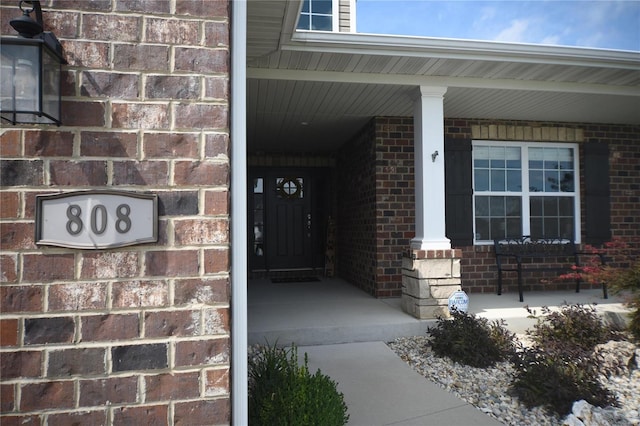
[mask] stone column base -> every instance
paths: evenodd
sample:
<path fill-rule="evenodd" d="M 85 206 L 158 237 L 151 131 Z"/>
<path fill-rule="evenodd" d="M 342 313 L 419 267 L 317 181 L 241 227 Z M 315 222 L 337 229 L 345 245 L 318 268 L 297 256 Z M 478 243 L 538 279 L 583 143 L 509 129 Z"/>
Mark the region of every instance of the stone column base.
<path fill-rule="evenodd" d="M 460 263 L 462 252 L 458 249 L 449 249 L 445 250 L 410 250 L 403 260 L 402 295 L 401 304 L 404 311 L 419 319 L 431 319 L 439 317 L 449 317 L 448 300 L 452 293 L 461 289 Z"/>

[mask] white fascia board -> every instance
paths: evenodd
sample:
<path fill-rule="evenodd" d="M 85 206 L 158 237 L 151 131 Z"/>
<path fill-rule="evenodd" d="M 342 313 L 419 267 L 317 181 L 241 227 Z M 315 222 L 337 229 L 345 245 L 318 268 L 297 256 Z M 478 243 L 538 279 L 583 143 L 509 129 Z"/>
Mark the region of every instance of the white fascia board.
<path fill-rule="evenodd" d="M 425 76 L 380 74 L 381 73 L 352 73 L 294 70 L 255 68 L 247 68 L 247 79 L 259 79 L 326 82 L 357 83 L 447 87 L 522 90 L 594 94 L 640 97 L 640 87 L 603 85 L 599 84 L 589 84 L 495 79 Z"/>
<path fill-rule="evenodd" d="M 282 50 L 336 53 L 341 53 L 440 58 L 492 61 L 505 61 L 557 65 L 592 66 L 617 69 L 631 69 L 640 70 L 640 52 L 617 50 L 572 47 L 455 39 L 367 34 L 336 33 L 313 31 L 295 31 L 289 42 L 283 42 L 281 46 Z"/>

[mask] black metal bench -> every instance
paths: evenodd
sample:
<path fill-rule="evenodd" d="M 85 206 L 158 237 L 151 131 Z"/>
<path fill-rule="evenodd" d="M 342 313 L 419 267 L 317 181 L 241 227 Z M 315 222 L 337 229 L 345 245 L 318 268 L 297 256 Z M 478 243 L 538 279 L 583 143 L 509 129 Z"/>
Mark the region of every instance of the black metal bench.
<path fill-rule="evenodd" d="M 503 272 L 517 272 L 519 297 L 520 302 L 523 302 L 523 284 L 522 275 L 526 272 L 535 272 L 554 271 L 560 273 L 567 273 L 576 272 L 573 266 L 580 267 L 580 256 L 598 256 L 601 264 L 605 265 L 605 257 L 599 253 L 579 252 L 576 246 L 572 240 L 560 238 L 543 238 L 539 239 L 523 236 L 524 237 L 494 240 L 494 245 L 498 275 L 498 285 L 497 292 L 499 296 L 502 292 Z M 575 279 L 576 285 L 576 292 L 580 291 L 581 280 L 578 274 Z M 608 299 L 606 283 L 602 282 L 603 298 Z"/>

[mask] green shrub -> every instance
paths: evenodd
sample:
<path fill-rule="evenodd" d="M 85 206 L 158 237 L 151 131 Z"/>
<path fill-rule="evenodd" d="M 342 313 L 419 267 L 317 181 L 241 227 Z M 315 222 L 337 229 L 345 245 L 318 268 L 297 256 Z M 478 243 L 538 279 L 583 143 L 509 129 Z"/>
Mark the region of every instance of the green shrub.
<path fill-rule="evenodd" d="M 337 391 L 336 383 L 319 370 L 313 375 L 309 372 L 307 355 L 305 354 L 304 365 L 298 365 L 297 351 L 295 346 L 286 349 L 268 345 L 260 348 L 249 360 L 249 398 L 248 403 L 249 419 L 250 425 L 282 425 L 301 426 L 312 425 L 343 426 L 349 419 L 343 395 Z"/>
<path fill-rule="evenodd" d="M 518 397 L 527 407 L 542 406 L 560 416 L 570 414 L 573 402 L 582 399 L 594 405 L 603 407 L 617 403 L 614 396 L 598 381 L 601 359 L 593 354 L 595 346 L 608 340 L 611 333 L 597 314 L 593 307 L 588 308 L 581 305 L 562 306 L 560 311 L 551 312 L 547 307 L 543 308 L 544 318 L 540 318 L 532 330 L 527 332 L 534 346 L 519 353 L 515 360 L 517 371 L 516 376 L 509 391 Z"/>
<path fill-rule="evenodd" d="M 504 326 L 504 322 L 495 321 L 491 323 L 485 318 L 476 317 L 475 315 L 453 310 L 451 320 L 439 318 L 435 327 L 430 327 L 427 332 L 431 337 L 429 344 L 436 355 L 442 357 L 448 357 L 453 361 L 479 368 L 489 367 L 498 362 L 508 360 L 516 351 L 515 335 L 509 332 Z"/>

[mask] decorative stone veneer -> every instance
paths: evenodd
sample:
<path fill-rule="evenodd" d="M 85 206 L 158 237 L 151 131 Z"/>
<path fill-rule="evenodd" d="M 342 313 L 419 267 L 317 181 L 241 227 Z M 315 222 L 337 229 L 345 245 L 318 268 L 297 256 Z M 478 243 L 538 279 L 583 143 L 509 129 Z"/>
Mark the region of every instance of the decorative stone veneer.
<path fill-rule="evenodd" d="M 427 319 L 439 317 L 447 317 L 451 314 L 448 309 L 448 300 L 452 293 L 461 289 L 461 250 L 411 250 L 402 258 L 402 287 L 401 306 L 404 311 L 419 319 Z"/>

